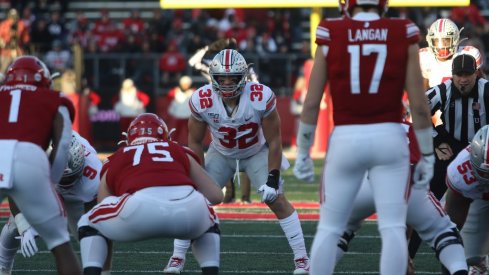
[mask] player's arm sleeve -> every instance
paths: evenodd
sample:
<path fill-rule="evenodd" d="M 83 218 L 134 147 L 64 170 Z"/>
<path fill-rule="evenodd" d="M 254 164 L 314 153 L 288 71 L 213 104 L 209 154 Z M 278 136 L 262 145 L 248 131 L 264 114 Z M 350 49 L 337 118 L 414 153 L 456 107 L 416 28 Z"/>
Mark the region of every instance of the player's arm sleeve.
<path fill-rule="evenodd" d="M 58 112 L 55 119 L 55 124 L 53 136 L 53 150 L 50 156 L 51 166 L 51 178 L 53 182 L 57 184 L 60 180 L 67 165 L 69 153 L 69 147 L 71 139 L 72 134 L 72 130 L 70 117 L 70 113 L 67 107 L 62 105 L 58 108 Z"/>

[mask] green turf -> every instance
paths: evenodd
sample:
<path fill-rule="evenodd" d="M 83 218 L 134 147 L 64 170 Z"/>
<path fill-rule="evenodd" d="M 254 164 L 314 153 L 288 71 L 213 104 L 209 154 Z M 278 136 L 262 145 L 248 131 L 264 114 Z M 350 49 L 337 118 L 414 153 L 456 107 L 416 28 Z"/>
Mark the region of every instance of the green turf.
<path fill-rule="evenodd" d="M 221 274 L 292 274 L 293 266 L 293 255 L 282 232 L 280 227 L 276 221 L 221 221 Z M 172 252 L 172 240 L 162 239 L 133 243 L 116 243 L 113 263 L 112 274 L 161 274 L 163 268 Z M 378 274 L 380 243 L 375 222 L 366 222 L 361 230 L 351 244 L 350 250 L 337 267 L 335 274 Z M 17 255 L 13 274 L 55 274 L 54 260 L 41 241 L 37 241 L 42 252 L 30 259 L 24 259 L 21 254 Z M 294 201 L 317 201 L 318 183 L 303 183 L 296 180 L 292 175 L 292 168 L 283 174 L 286 182 L 285 188 L 287 197 Z M 439 274 L 439 265 L 432 251 L 423 244 L 415 260 L 417 274 Z M 313 221 L 302 221 L 307 249 L 311 246 L 317 223 Z M 200 270 L 192 255 L 188 253 L 184 274 L 200 274 Z M 322 165 L 322 161 L 315 161 L 318 179 Z M 259 197 L 252 191 L 252 200 L 259 201 Z M 75 248 L 78 252 L 78 244 L 73 242 Z"/>

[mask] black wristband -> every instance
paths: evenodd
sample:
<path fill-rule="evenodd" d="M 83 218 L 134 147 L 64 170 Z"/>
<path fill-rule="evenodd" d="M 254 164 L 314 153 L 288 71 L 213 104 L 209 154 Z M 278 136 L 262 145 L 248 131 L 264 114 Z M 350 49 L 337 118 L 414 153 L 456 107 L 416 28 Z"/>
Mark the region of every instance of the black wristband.
<path fill-rule="evenodd" d="M 278 189 L 279 185 L 280 173 L 280 171 L 276 169 L 274 169 L 270 171 L 268 175 L 268 179 L 266 185 L 275 189 Z"/>

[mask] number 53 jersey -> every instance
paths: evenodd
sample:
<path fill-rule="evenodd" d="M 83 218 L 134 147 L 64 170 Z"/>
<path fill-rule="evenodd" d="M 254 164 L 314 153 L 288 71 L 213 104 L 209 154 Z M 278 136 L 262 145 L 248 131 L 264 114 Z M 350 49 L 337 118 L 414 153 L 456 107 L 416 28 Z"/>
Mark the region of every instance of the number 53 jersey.
<path fill-rule="evenodd" d="M 447 169 L 447 173 L 446 182 L 447 186 L 455 192 L 462 196 L 473 200 L 478 199 L 489 200 L 489 186 L 483 185 L 478 182 L 470 163 L 470 147 L 466 147 L 465 149 L 460 152 L 457 156 L 450 164 Z"/>
<path fill-rule="evenodd" d="M 193 117 L 200 121 L 207 123 L 211 133 L 212 141 L 211 145 L 220 153 L 227 157 L 238 159 L 243 159 L 255 155 L 265 145 L 265 140 L 262 129 L 262 119 L 271 113 L 276 107 L 276 97 L 270 88 L 262 84 L 255 82 L 247 82 L 243 89 L 239 99 L 239 103 L 229 116 L 227 112 L 221 97 L 217 92 L 213 91 L 212 85 L 205 85 L 192 94 L 189 104 Z"/>

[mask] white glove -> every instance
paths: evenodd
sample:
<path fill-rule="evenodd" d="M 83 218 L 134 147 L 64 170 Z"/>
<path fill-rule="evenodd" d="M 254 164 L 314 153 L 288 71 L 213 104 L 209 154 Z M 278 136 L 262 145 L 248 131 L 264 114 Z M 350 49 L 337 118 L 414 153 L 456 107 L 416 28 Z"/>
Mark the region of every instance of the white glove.
<path fill-rule="evenodd" d="M 309 182 L 313 182 L 314 180 L 314 164 L 312 159 L 310 158 L 309 154 L 305 154 L 305 155 L 298 154 L 296 160 L 294 164 L 293 173 L 296 178 L 303 181 Z"/>
<path fill-rule="evenodd" d="M 268 184 L 264 184 L 258 189 L 258 193 L 262 193 L 262 197 L 261 201 L 267 203 L 271 203 L 275 201 L 277 199 L 278 195 L 278 190 L 267 185 Z"/>
<path fill-rule="evenodd" d="M 434 174 L 434 170 L 435 158 L 434 154 L 432 154 L 428 155 L 422 156 L 418 163 L 416 165 L 413 175 L 413 182 L 414 180 L 413 188 L 419 189 L 423 189 L 428 187 L 430 181 Z"/>
<path fill-rule="evenodd" d="M 38 251 L 38 246 L 37 248 L 35 237 L 39 235 L 38 234 L 36 230 L 32 227 L 31 227 L 25 231 L 21 236 L 16 237 L 16 239 L 20 239 L 21 241 L 21 249 L 22 255 L 26 258 L 34 256 Z"/>

